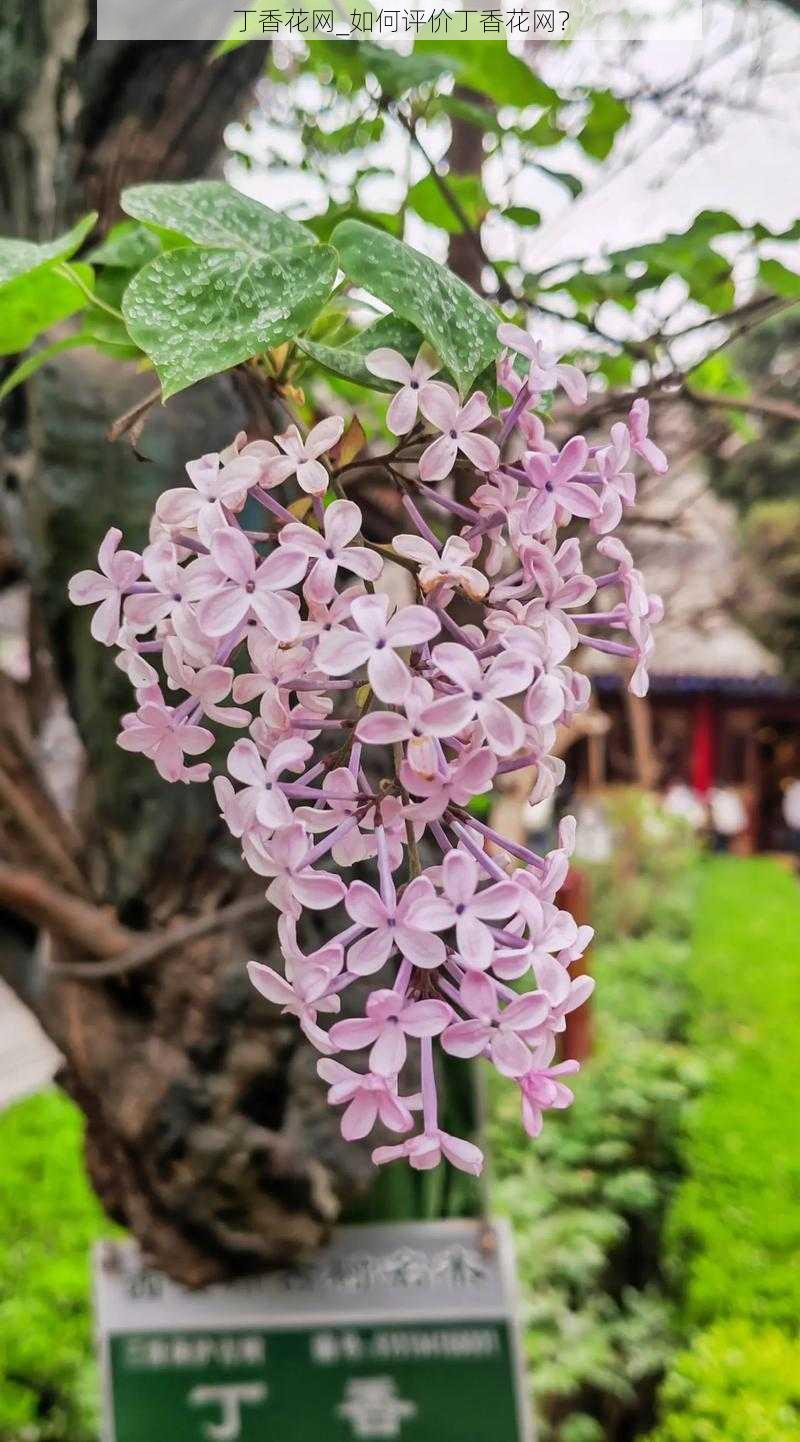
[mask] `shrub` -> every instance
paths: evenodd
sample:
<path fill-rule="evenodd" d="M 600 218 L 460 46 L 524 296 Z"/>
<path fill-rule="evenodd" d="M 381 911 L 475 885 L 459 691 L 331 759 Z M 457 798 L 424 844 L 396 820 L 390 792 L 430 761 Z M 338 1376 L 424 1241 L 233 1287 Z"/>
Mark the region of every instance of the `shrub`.
<path fill-rule="evenodd" d="M 800 1342 L 775 1328 L 754 1328 L 746 1320 L 740 1319 L 718 1324 L 698 1334 L 691 1347 L 676 1358 L 661 1397 L 667 1413 L 663 1422 L 651 1438 L 651 1442 L 800 1442 Z"/>
<path fill-rule="evenodd" d="M 660 890 L 671 918 L 668 936 L 650 932 L 596 948 L 592 968 L 599 982 L 596 995 L 597 1051 L 575 1082 L 576 1103 L 569 1111 L 550 1114 L 542 1134 L 533 1147 L 521 1130 L 514 1098 L 503 1092 L 495 1100 L 492 1131 L 495 1209 L 510 1215 L 515 1231 L 524 1308 L 525 1343 L 540 1442 L 613 1442 L 650 1417 L 655 1388 L 679 1341 L 661 1267 L 664 1218 L 681 1177 L 680 1142 L 687 1104 L 702 1082 L 703 1069 L 681 1043 L 688 1016 L 686 979 L 694 855 L 682 839 L 671 880 L 662 878 L 660 863 L 645 862 L 636 879 L 643 901 L 642 916 L 655 914 L 655 893 Z M 640 815 L 634 798 L 625 801 Z"/>
<path fill-rule="evenodd" d="M 81 1123 L 78 1111 L 62 1094 L 51 1091 L 17 1104 L 0 1116 L 0 1230 L 4 1251 L 0 1280 L 0 1439 L 4 1442 L 96 1442 L 96 1374 L 92 1359 L 89 1301 L 89 1249 L 94 1239 L 110 1229 L 85 1178 L 81 1160 Z"/>

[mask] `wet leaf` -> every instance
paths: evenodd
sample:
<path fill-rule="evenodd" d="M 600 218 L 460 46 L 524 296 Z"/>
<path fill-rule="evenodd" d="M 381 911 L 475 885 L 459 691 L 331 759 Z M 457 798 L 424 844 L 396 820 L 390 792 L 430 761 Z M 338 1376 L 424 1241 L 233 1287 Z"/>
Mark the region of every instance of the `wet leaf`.
<path fill-rule="evenodd" d="M 342 265 L 351 279 L 391 307 L 395 314 L 414 324 L 432 346 L 463 392 L 500 350 L 496 335 L 497 318 L 492 308 L 451 272 L 405 244 L 358 221 L 345 221 L 333 231 L 332 242 L 338 249 Z"/>

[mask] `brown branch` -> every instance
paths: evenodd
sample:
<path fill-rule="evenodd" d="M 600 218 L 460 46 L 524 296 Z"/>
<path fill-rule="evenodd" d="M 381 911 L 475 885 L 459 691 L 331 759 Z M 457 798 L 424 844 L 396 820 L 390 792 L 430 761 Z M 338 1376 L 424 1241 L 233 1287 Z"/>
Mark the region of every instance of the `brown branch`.
<path fill-rule="evenodd" d="M 800 425 L 800 406 L 789 401 L 758 396 L 742 397 L 729 394 L 704 391 L 699 391 L 689 386 L 683 386 L 679 394 L 694 404 L 706 407 L 719 407 L 732 410 L 738 410 L 780 419 Z M 655 400 L 671 398 L 655 396 Z"/>
<path fill-rule="evenodd" d="M 111 909 L 98 906 L 56 886 L 33 870 L 0 863 L 0 903 L 38 927 L 56 934 L 70 944 L 97 957 L 107 958 L 118 955 L 130 947 L 132 933 L 119 922 Z"/>
<path fill-rule="evenodd" d="M 130 947 L 132 933 L 127 933 L 128 950 L 108 960 L 96 962 L 57 963 L 50 969 L 58 975 L 94 981 L 117 977 L 158 960 L 164 955 L 256 916 L 265 909 L 265 897 L 261 894 L 241 899 L 207 916 L 197 918 L 171 930 L 147 936 L 138 944 Z"/>
<path fill-rule="evenodd" d="M 84 896 L 87 891 L 86 881 L 72 857 L 59 841 L 56 830 L 50 821 L 41 815 L 24 790 L 15 783 L 0 764 L 0 805 L 5 805 L 40 857 L 49 862 L 62 882 L 66 884 L 70 891 Z M 63 819 L 58 819 L 63 828 Z"/>

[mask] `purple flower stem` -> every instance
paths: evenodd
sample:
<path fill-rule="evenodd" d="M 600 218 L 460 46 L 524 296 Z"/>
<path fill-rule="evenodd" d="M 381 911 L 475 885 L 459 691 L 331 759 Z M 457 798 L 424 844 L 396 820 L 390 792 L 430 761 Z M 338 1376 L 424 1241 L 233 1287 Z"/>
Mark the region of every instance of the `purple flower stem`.
<path fill-rule="evenodd" d="M 578 637 L 581 642 L 591 648 L 612 655 L 628 657 L 634 657 L 637 653 L 636 648 L 630 645 L 594 637 L 578 632 Z"/>
<path fill-rule="evenodd" d="M 420 483 L 418 488 L 427 498 L 452 514 L 470 523 L 475 523 L 481 519 L 480 515 L 473 508 L 464 506 L 459 503 L 444 496 L 426 484 Z"/>
<path fill-rule="evenodd" d="M 454 621 L 444 609 L 434 606 L 433 609 L 445 628 L 463 645 L 474 651 L 477 649 L 478 643 L 471 639 L 467 633 Z"/>
<path fill-rule="evenodd" d="M 266 491 L 260 486 L 253 486 L 250 490 L 250 494 L 265 508 L 284 522 L 293 523 L 298 519 L 285 507 L 278 502 Z"/>
<path fill-rule="evenodd" d="M 301 863 L 301 867 L 305 868 L 312 865 L 324 856 L 358 825 L 363 813 L 359 811 L 350 817 L 331 832 L 325 840 L 319 843 L 308 852 Z"/>
<path fill-rule="evenodd" d="M 146 654 L 159 653 L 163 652 L 163 641 L 150 641 L 148 642 L 141 642 L 137 643 L 129 648 L 139 654 Z"/>
<path fill-rule="evenodd" d="M 434 1136 L 438 1130 L 438 1113 L 436 1084 L 433 1061 L 433 1052 L 432 1041 L 431 1037 L 423 1037 L 420 1044 L 421 1050 L 421 1085 L 423 1105 L 423 1117 L 425 1133 Z"/>
<path fill-rule="evenodd" d="M 403 958 L 397 972 L 393 990 L 403 996 L 405 996 L 407 992 L 412 970 L 412 964 L 407 958 Z"/>
<path fill-rule="evenodd" d="M 529 944 L 524 937 L 521 937 L 504 929 L 489 926 L 489 929 L 492 934 L 502 945 L 512 949 L 527 949 Z"/>
<path fill-rule="evenodd" d="M 508 875 L 499 864 L 492 860 L 472 838 L 466 828 L 453 819 L 450 824 L 467 849 L 490 876 L 495 880 L 508 881 Z"/>
<path fill-rule="evenodd" d="M 438 554 L 441 550 L 441 543 L 417 508 L 413 500 L 408 494 L 403 494 L 402 504 L 419 534 L 432 545 Z"/>
<path fill-rule="evenodd" d="M 529 385 L 525 382 L 515 398 L 511 407 L 507 410 L 499 437 L 498 442 L 501 447 L 505 444 L 515 427 L 520 416 L 526 409 L 528 404 L 532 397 Z"/>
<path fill-rule="evenodd" d="M 624 606 L 619 606 L 610 611 L 604 612 L 587 612 L 582 614 L 581 619 L 581 625 L 592 624 L 603 624 L 612 625 L 618 622 L 625 622 L 625 610 Z"/>
<path fill-rule="evenodd" d="M 191 551 L 199 555 L 210 555 L 210 549 L 198 540 L 189 537 L 182 533 L 178 533 L 174 538 L 175 544 Z"/>
<path fill-rule="evenodd" d="M 427 824 L 442 850 L 445 854 L 454 849 L 453 845 L 447 836 L 441 824 L 437 821 L 431 821 Z"/>
<path fill-rule="evenodd" d="M 389 911 L 393 912 L 396 905 L 396 892 L 392 875 L 385 832 L 383 825 L 377 825 L 375 829 L 380 890 L 381 898 Z"/>
<path fill-rule="evenodd" d="M 539 870 L 543 869 L 545 864 L 544 860 L 530 849 L 516 844 L 505 838 L 495 830 L 481 822 L 477 818 L 469 817 L 469 826 L 481 833 L 484 837 L 500 847 L 512 856 Z M 502 879 L 507 879 L 505 872 Z"/>

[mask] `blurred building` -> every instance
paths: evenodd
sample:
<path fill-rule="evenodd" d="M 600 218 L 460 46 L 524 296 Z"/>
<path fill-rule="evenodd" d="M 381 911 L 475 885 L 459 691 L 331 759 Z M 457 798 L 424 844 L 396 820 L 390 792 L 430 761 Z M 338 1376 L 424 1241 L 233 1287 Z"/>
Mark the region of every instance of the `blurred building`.
<path fill-rule="evenodd" d="M 575 741 L 567 753 L 570 786 L 587 791 L 607 783 L 636 781 L 662 790 L 682 783 L 703 801 L 722 790 L 735 791 L 743 804 L 747 822 L 738 849 L 787 849 L 793 842 L 783 813 L 783 799 L 792 780 L 800 779 L 800 688 L 782 675 L 780 662 L 737 619 L 737 594 L 742 572 L 735 511 L 709 491 L 701 474 L 686 471 L 646 497 L 647 522 L 632 528 L 630 543 L 651 590 L 662 593 L 667 614 L 656 632 L 649 697 L 642 703 L 630 697 L 613 659 L 592 652 L 586 659 L 607 724 Z"/>

